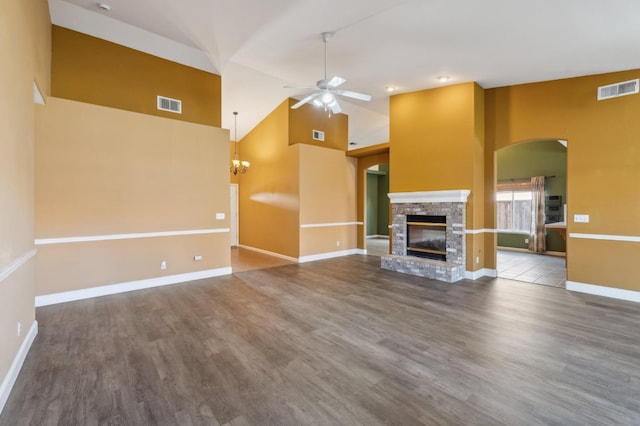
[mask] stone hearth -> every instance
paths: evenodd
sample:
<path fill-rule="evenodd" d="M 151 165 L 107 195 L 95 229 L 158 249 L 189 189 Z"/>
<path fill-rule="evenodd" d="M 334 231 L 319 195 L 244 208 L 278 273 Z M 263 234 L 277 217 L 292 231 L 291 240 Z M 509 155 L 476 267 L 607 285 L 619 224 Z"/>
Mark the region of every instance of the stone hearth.
<path fill-rule="evenodd" d="M 451 190 L 449 191 L 437 191 L 402 193 L 393 193 L 389 194 L 392 205 L 392 254 L 383 256 L 381 262 L 382 268 L 418 276 L 435 279 L 452 283 L 463 279 L 465 275 L 466 249 L 465 231 L 466 215 L 466 202 L 470 190 Z M 446 261 L 429 259 L 407 255 L 407 215 L 439 215 L 446 216 Z"/>

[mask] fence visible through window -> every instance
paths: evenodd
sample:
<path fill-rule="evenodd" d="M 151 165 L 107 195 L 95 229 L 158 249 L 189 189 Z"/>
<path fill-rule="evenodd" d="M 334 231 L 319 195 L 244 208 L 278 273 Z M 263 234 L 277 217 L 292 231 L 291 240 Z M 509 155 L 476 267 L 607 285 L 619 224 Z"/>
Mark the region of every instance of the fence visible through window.
<path fill-rule="evenodd" d="M 496 194 L 497 216 L 497 226 L 499 231 L 526 232 L 530 232 L 531 224 L 531 209 L 532 193 L 530 190 L 516 191 L 500 191 L 499 186 Z"/>

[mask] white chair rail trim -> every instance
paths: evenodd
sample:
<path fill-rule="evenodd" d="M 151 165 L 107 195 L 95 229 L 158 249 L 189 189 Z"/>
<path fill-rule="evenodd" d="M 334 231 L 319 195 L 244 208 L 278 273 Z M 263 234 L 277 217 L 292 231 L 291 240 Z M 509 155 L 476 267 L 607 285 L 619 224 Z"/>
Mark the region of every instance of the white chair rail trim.
<path fill-rule="evenodd" d="M 4 281 L 8 277 L 33 257 L 36 255 L 37 251 L 36 249 L 32 249 L 9 264 L 0 270 L 0 282 Z"/>
<path fill-rule="evenodd" d="M 599 234 L 577 233 L 570 233 L 569 236 L 571 238 L 583 239 L 606 240 L 613 241 L 636 242 L 640 242 L 640 236 L 611 235 L 605 234 Z"/>
<path fill-rule="evenodd" d="M 60 244 L 69 243 L 84 242 L 101 241 L 144 238 L 163 237 L 173 236 L 196 235 L 204 234 L 227 233 L 231 232 L 229 228 L 218 228 L 214 229 L 187 230 L 158 232 L 140 233 L 114 234 L 107 235 L 85 236 L 51 238 L 35 239 L 35 245 Z"/>

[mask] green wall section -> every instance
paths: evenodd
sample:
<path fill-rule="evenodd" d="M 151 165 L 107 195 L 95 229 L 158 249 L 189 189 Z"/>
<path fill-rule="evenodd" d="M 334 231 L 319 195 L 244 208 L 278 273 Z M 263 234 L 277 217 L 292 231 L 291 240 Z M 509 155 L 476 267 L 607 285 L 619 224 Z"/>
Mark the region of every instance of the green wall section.
<path fill-rule="evenodd" d="M 512 179 L 521 179 L 533 176 L 556 176 L 545 180 L 545 195 L 562 195 L 563 203 L 567 204 L 566 183 L 566 148 L 555 140 L 544 140 L 523 143 L 505 148 L 497 151 L 496 158 L 498 183 Z M 529 246 L 524 240 L 529 237 L 523 234 L 499 233 L 497 239 L 497 245 L 503 247 L 521 248 L 525 249 Z M 566 252 L 566 243 L 558 232 L 549 230 L 547 234 L 547 251 Z"/>
<path fill-rule="evenodd" d="M 378 175 L 367 171 L 367 188 L 366 211 L 366 235 L 368 236 L 377 234 L 378 222 Z"/>
<path fill-rule="evenodd" d="M 379 164 L 379 170 L 385 174 L 378 175 L 378 222 L 377 235 L 389 235 L 389 200 L 388 196 L 389 190 L 389 168 L 388 164 Z"/>
<path fill-rule="evenodd" d="M 388 235 L 389 215 L 389 201 L 388 197 L 389 189 L 389 176 L 388 172 L 389 168 L 388 164 L 381 164 L 378 171 L 367 171 L 366 230 L 366 235 Z"/>

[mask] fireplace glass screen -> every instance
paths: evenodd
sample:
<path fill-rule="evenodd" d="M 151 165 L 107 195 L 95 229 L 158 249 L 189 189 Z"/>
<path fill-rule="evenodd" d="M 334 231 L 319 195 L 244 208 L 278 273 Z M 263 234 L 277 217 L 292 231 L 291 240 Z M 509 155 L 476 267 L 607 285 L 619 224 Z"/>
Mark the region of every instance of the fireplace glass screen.
<path fill-rule="evenodd" d="M 446 216 L 420 215 L 407 215 L 407 255 L 410 255 L 432 259 L 446 261 Z"/>

